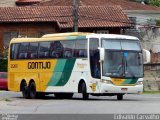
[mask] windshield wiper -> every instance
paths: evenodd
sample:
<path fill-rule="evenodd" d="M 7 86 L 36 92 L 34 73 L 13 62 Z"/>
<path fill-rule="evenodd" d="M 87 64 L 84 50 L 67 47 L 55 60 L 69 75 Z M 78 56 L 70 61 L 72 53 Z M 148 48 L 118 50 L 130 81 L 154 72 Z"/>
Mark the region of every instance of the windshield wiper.
<path fill-rule="evenodd" d="M 129 66 L 128 68 L 127 60 L 125 58 L 125 72 L 124 72 L 126 77 L 129 77 L 125 74 L 129 73 L 132 78 L 136 78 L 134 73 L 130 68 Z"/>

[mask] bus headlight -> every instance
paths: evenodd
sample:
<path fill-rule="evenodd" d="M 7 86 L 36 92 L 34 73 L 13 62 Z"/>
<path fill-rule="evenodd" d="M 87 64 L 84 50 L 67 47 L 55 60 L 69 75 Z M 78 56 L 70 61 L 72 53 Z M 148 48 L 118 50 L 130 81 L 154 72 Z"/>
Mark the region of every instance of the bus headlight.
<path fill-rule="evenodd" d="M 140 85 L 144 84 L 143 83 L 143 81 L 139 81 L 135 84 Z"/>
<path fill-rule="evenodd" d="M 109 84 L 113 84 L 112 81 L 108 80 L 101 80 L 102 83 Z"/>

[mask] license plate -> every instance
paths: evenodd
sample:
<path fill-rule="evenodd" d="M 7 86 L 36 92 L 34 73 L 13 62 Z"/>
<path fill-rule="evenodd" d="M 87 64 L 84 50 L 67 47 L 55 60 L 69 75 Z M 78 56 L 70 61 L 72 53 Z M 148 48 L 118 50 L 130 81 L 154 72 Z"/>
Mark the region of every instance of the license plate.
<path fill-rule="evenodd" d="M 129 89 L 127 88 L 121 88 L 122 91 L 127 91 Z"/>

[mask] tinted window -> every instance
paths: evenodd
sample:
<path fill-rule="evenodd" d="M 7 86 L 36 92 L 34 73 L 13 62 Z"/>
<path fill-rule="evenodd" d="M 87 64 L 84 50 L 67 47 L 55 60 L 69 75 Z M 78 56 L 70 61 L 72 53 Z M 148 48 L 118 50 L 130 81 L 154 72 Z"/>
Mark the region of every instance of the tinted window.
<path fill-rule="evenodd" d="M 87 57 L 87 40 L 76 40 L 75 51 L 75 57 Z"/>
<path fill-rule="evenodd" d="M 112 49 L 119 50 L 133 50 L 140 51 L 141 49 L 140 44 L 138 40 L 124 40 L 118 39 L 120 40 L 110 39 L 102 39 L 102 47 L 104 47 L 106 49 L 110 49 L 114 50 Z"/>
<path fill-rule="evenodd" d="M 28 55 L 27 53 L 28 51 L 29 43 L 21 43 L 20 45 L 18 58 L 21 59 L 27 59 Z"/>
<path fill-rule="evenodd" d="M 17 59 L 18 58 L 18 54 L 19 44 L 12 44 L 11 47 L 10 58 L 13 59 Z"/>
<path fill-rule="evenodd" d="M 129 41 L 121 41 L 122 49 L 125 50 L 136 50 L 140 51 L 141 50 L 139 41 L 131 41 L 127 40 Z"/>
<path fill-rule="evenodd" d="M 51 45 L 50 50 L 50 54 L 51 58 L 62 58 L 63 56 L 63 52 L 64 48 L 62 43 L 60 42 L 62 41 L 54 41 L 56 42 L 52 42 Z"/>
<path fill-rule="evenodd" d="M 40 58 L 48 58 L 49 56 L 49 54 L 50 42 L 40 42 L 38 56 Z"/>
<path fill-rule="evenodd" d="M 89 47 L 90 53 L 90 65 L 91 73 L 92 77 L 96 78 L 100 78 L 100 69 L 99 56 L 100 58 L 99 53 L 99 49 L 98 51 L 99 43 L 99 39 L 95 38 L 91 38 L 90 41 Z"/>
<path fill-rule="evenodd" d="M 38 47 L 38 43 L 30 43 L 30 44 L 28 52 L 29 56 L 28 54 L 29 58 L 33 59 L 36 58 L 37 58 Z"/>
<path fill-rule="evenodd" d="M 61 41 L 61 45 L 62 44 L 64 49 L 63 50 L 63 58 L 72 58 L 74 53 L 75 41 Z"/>

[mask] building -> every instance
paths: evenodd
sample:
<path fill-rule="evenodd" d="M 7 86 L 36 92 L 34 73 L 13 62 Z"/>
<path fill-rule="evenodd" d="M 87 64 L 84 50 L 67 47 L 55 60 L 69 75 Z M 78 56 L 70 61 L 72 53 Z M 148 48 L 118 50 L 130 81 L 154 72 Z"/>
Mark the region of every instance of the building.
<path fill-rule="evenodd" d="M 48 33 L 67 32 L 73 31 L 73 26 L 72 7 L 70 6 L 30 6 L 28 7 L 1 7 L 0 10 L 0 44 L 1 52 L 4 47 L 7 48 L 10 40 L 14 37 L 40 37 L 43 35 Z M 79 31 L 84 32 L 108 33 L 112 33 L 119 34 L 124 31 L 123 30 L 131 27 L 129 19 L 123 12 L 121 7 L 119 6 L 81 6 L 80 5 L 78 15 L 79 13 L 79 19 L 78 23 Z"/>
<path fill-rule="evenodd" d="M 0 0 L 0 7 L 15 7 L 16 5 L 15 4 L 15 0 Z"/>
<path fill-rule="evenodd" d="M 128 0 L 86 0 L 79 0 L 79 6 L 103 6 L 114 5 L 118 5 L 122 7 L 123 11 L 133 22 L 134 28 L 126 30 L 125 29 L 125 34 L 134 36 L 139 37 L 142 43 L 143 48 L 147 49 L 151 51 L 151 62 L 155 67 L 155 64 L 160 64 L 160 26 L 157 26 L 156 21 L 156 20 L 160 20 L 160 7 L 157 7 L 143 4 L 135 2 L 132 2 Z M 72 0 L 51 0 L 49 1 L 45 1 L 41 2 L 38 4 L 35 5 L 39 6 L 71 6 L 72 4 Z M 160 65 L 159 68 L 157 67 L 160 71 Z"/>
<path fill-rule="evenodd" d="M 0 0 L 0 7 L 10 7 L 23 6 L 31 5 L 36 4 L 42 2 L 44 2 L 44 0 Z"/>

